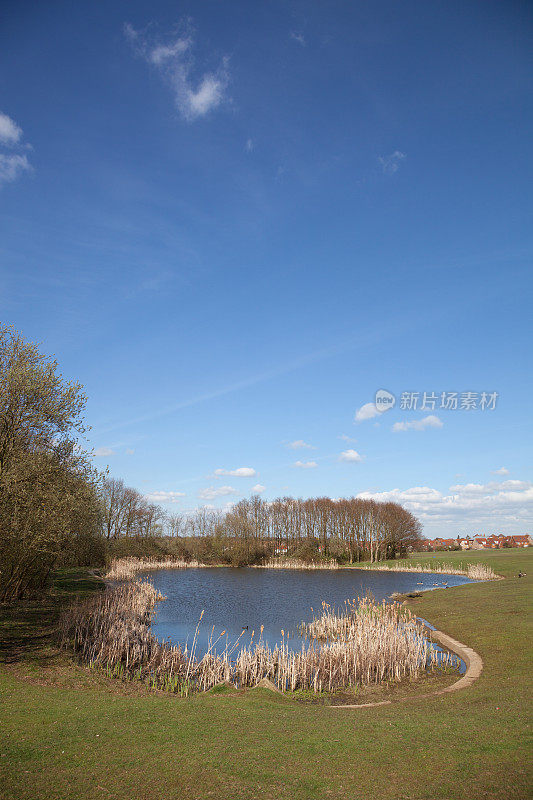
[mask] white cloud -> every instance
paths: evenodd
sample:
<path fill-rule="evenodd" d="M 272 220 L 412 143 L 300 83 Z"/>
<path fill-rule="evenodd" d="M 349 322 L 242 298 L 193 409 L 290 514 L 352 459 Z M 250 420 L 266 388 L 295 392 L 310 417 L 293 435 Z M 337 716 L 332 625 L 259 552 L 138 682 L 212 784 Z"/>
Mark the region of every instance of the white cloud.
<path fill-rule="evenodd" d="M 487 531 L 510 530 L 520 534 L 525 532 L 533 525 L 533 481 L 508 480 L 501 482 L 494 481 L 486 484 L 477 484 L 469 483 L 450 486 L 446 494 L 429 487 L 413 487 L 405 490 L 395 489 L 389 491 L 360 493 L 357 497 L 400 503 L 418 517 L 429 530 L 434 529 L 435 535 L 440 534 L 452 539 L 450 531 L 455 528 L 456 534 L 464 530 L 465 526 L 469 526 L 473 533 L 483 533 Z"/>
<path fill-rule="evenodd" d="M 191 33 L 176 37 L 165 43 L 151 41 L 145 33 L 137 31 L 128 22 L 124 27 L 124 32 L 137 54 L 154 67 L 173 91 L 175 104 L 181 116 L 187 121 L 191 122 L 206 115 L 223 103 L 229 81 L 228 58 L 223 58 L 216 70 L 193 77 L 194 63 L 191 53 L 194 46 L 194 41 Z"/>
<path fill-rule="evenodd" d="M 482 495 L 499 490 L 507 492 L 512 491 L 524 491 L 528 489 L 531 484 L 527 481 L 511 480 L 501 481 L 503 482 L 492 481 L 486 484 L 477 484 L 473 483 L 463 484 L 457 484 L 450 487 L 450 492 L 459 492 L 465 495 Z"/>
<path fill-rule="evenodd" d="M 152 502 L 169 503 L 177 503 L 181 498 L 186 496 L 186 494 L 182 492 L 168 491 L 154 491 L 144 495 L 148 500 Z"/>
<path fill-rule="evenodd" d="M 380 415 L 380 413 L 376 407 L 374 403 L 370 402 L 365 404 L 360 408 L 356 411 L 355 418 L 355 422 L 361 422 L 375 417 Z"/>
<path fill-rule="evenodd" d="M 255 469 L 248 467 L 243 467 L 232 470 L 228 470 L 219 468 L 214 471 L 214 475 L 218 477 L 222 476 L 245 477 L 253 477 L 257 474 Z"/>
<path fill-rule="evenodd" d="M 443 423 L 440 418 L 434 415 L 429 415 L 421 419 L 410 422 L 395 422 L 391 429 L 396 432 L 411 430 L 421 431 L 430 428 L 443 428 Z"/>
<path fill-rule="evenodd" d="M 498 475 L 504 476 L 509 474 L 509 470 L 507 468 L 503 467 L 493 471 L 493 474 Z"/>
<path fill-rule="evenodd" d="M 169 59 L 173 59 L 182 55 L 191 47 L 191 40 L 187 38 L 176 40 L 173 44 L 168 46 L 160 45 L 155 47 L 149 54 L 149 60 L 154 64 L 159 66 Z"/>
<path fill-rule="evenodd" d="M 338 438 L 343 441 L 350 443 L 355 443 L 358 441 L 354 438 L 350 437 L 346 434 L 342 434 L 337 437 Z"/>
<path fill-rule="evenodd" d="M 203 77 L 196 91 L 192 90 L 187 83 L 187 77 L 184 73 L 176 82 L 176 94 L 178 106 L 187 120 L 192 120 L 198 117 L 204 116 L 210 111 L 220 105 L 223 99 L 224 93 L 227 83 L 227 72 L 219 72 L 219 75 L 208 74 Z"/>
<path fill-rule="evenodd" d="M 306 46 L 306 42 L 305 38 L 302 33 L 296 32 L 291 32 L 290 37 L 302 46 Z"/>
<path fill-rule="evenodd" d="M 206 503 L 199 507 L 208 511 L 217 511 L 220 513 L 225 514 L 231 511 L 234 507 L 236 503 L 229 501 L 218 507 L 211 503 Z"/>
<path fill-rule="evenodd" d="M 251 490 L 253 493 L 260 494 L 264 492 L 266 488 L 265 486 L 259 483 L 255 485 L 254 485 Z"/>
<path fill-rule="evenodd" d="M 287 444 L 287 447 L 291 449 L 317 449 L 311 445 L 312 444 L 307 443 L 303 440 L 296 440 Z"/>
<path fill-rule="evenodd" d="M 230 495 L 236 493 L 235 487 L 227 486 L 223 486 L 215 487 L 211 486 L 203 489 L 198 492 L 198 494 L 201 499 L 210 500 L 214 499 L 218 497 Z"/>
<path fill-rule="evenodd" d="M 250 138 L 248 138 L 245 145 L 245 150 L 248 152 L 252 152 L 254 149 L 254 143 L 252 139 Z"/>
<path fill-rule="evenodd" d="M 298 460 L 293 465 L 294 467 L 304 469 L 310 469 L 315 468 L 319 465 L 314 461 L 309 461 L 305 462 Z"/>
<path fill-rule="evenodd" d="M 362 462 L 363 458 L 358 452 L 353 449 L 349 449 L 342 452 L 339 456 L 339 461 L 353 463 L 358 462 Z"/>
<path fill-rule="evenodd" d="M 32 168 L 25 154 L 0 152 L 0 185 L 13 182 L 23 173 L 31 170 Z M 31 149 L 31 145 L 22 145 L 20 141 L 23 134 L 22 129 L 7 115 L 0 111 L 0 145 L 10 148 L 27 149 Z"/>
<path fill-rule="evenodd" d="M 22 136 L 22 130 L 9 116 L 1 112 L 0 113 L 0 141 L 2 144 L 11 145 L 18 143 Z"/>
<path fill-rule="evenodd" d="M 114 455 L 116 454 L 116 452 L 110 448 L 105 446 L 104 446 L 97 448 L 94 452 L 94 456 L 97 457 L 104 457 Z"/>
<path fill-rule="evenodd" d="M 126 451 L 125 451 L 127 455 L 134 455 L 135 451 L 134 449 L 128 448 L 127 447 Z"/>
<path fill-rule="evenodd" d="M 393 174 L 397 172 L 402 161 L 406 158 L 405 154 L 398 150 L 396 150 L 391 154 L 387 156 L 380 156 L 378 159 L 382 167 L 382 171 L 386 174 Z"/>
<path fill-rule="evenodd" d="M 13 182 L 21 173 L 32 169 L 28 161 L 26 155 L 10 154 L 0 154 L 0 185 L 3 183 Z"/>

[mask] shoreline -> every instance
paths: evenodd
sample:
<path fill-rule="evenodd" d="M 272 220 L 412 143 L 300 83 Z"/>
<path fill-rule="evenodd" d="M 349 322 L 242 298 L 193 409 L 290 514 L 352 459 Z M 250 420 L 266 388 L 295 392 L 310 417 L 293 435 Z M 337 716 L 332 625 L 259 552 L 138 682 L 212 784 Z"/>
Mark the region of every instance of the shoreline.
<path fill-rule="evenodd" d="M 261 569 L 285 569 L 318 571 L 323 570 L 334 571 L 344 569 L 367 571 L 396 572 L 448 575 L 462 575 L 474 581 L 499 580 L 503 577 L 498 575 L 488 565 L 478 563 L 460 564 L 458 568 L 451 564 L 410 564 L 404 561 L 391 564 L 380 562 L 360 562 L 353 564 L 340 565 L 335 562 L 326 563 L 314 562 L 307 563 L 294 560 L 286 562 L 280 561 L 271 561 L 264 564 L 253 564 L 237 567 L 227 564 L 207 564 L 196 561 L 187 561 L 176 559 L 168 559 L 161 561 L 130 557 L 122 559 L 114 559 L 103 578 L 111 580 L 124 580 L 131 579 L 138 573 L 164 569 L 202 569 L 217 568 L 240 569 L 244 568 Z"/>
<path fill-rule="evenodd" d="M 437 629 L 425 620 L 420 619 L 428 629 L 428 639 L 433 640 L 455 654 L 465 663 L 466 671 L 451 685 L 430 693 L 416 694 L 407 697 L 360 704 L 347 704 L 333 705 L 330 707 L 335 709 L 346 708 L 354 709 L 389 705 L 434 697 L 470 687 L 481 675 L 483 668 L 483 661 L 480 655 L 471 648 L 454 639 L 450 636 Z"/>
<path fill-rule="evenodd" d="M 427 697 L 465 687 L 478 678 L 482 668 L 482 662 L 480 656 L 471 649 L 441 631 L 437 630 L 432 624 L 423 619 L 419 619 L 426 631 L 425 637 L 431 649 L 431 642 L 435 642 L 443 646 L 448 652 L 457 656 L 463 661 L 466 670 L 464 675 L 460 675 L 451 686 L 428 693 L 424 691 L 422 676 L 421 694 L 413 694 L 408 697 L 388 699 L 373 703 L 369 703 L 332 705 L 331 707 L 351 707 L 355 708 L 393 703 L 408 699 L 417 699 Z M 422 597 L 422 592 L 430 592 L 440 588 L 458 588 L 458 586 L 448 586 L 443 584 L 436 586 L 430 586 L 410 592 L 392 593 L 383 602 L 395 602 L 406 606 L 408 599 Z M 170 562 L 151 562 L 150 567 L 147 571 L 169 568 L 185 569 L 189 567 L 194 568 L 218 568 L 219 565 L 208 565 L 197 562 L 190 565 L 186 562 Z M 423 573 L 434 573 L 442 576 L 448 574 L 452 576 L 460 574 L 465 575 L 466 570 L 461 572 L 457 569 L 448 573 L 428 568 Z M 421 573 L 421 568 L 407 569 L 402 565 L 399 570 L 389 569 L 381 571 L 389 571 L 408 572 L 414 575 Z M 103 577 L 107 588 L 116 588 L 117 584 L 111 582 L 109 578 Z M 138 581 L 138 577 L 135 573 L 131 578 L 125 579 L 123 585 Z M 478 671 L 472 676 L 470 662 L 479 667 Z M 294 569 L 293 565 L 289 563 L 277 568 Z M 282 694 L 290 698 L 291 690 L 283 690 Z M 159 596 L 155 601 L 159 602 L 165 600 L 164 596 Z M 372 570 L 368 567 L 361 569 L 361 572 Z M 428 674 L 427 665 L 423 670 L 424 675 Z M 158 641 L 160 646 L 165 646 L 165 641 Z M 149 576 L 143 576 L 143 580 L 149 580 Z M 350 569 L 359 569 L 354 564 Z M 273 687 L 276 692 L 281 690 L 277 687 Z M 265 568 L 269 568 L 269 565 L 261 565 Z M 151 619 L 148 626 L 151 628 Z M 248 689 L 253 687 L 248 685 Z M 481 581 L 472 582 L 473 584 Z"/>
<path fill-rule="evenodd" d="M 240 636 L 226 643 L 222 654 L 213 649 L 225 631 L 213 641 L 211 633 L 208 651 L 202 656 L 196 654 L 196 644 L 203 610 L 197 625 L 190 651 L 179 644 L 157 639 L 151 631 L 152 611 L 157 603 L 166 599 L 150 582 L 143 579 L 125 582 L 89 602 L 68 609 L 60 621 L 60 647 L 78 652 L 83 663 L 103 671 L 110 678 L 147 682 L 150 687 L 186 696 L 205 692 L 229 681 L 239 690 L 253 689 L 265 680 L 271 681 L 284 696 L 298 698 L 298 692 L 309 692 L 318 697 L 351 691 L 355 687 L 360 691 L 387 689 L 390 684 L 397 685 L 406 679 L 418 681 L 457 665 L 450 651 L 439 655 L 432 648 L 423 623 L 414 617 L 409 609 L 402 610 L 400 603 L 377 603 L 369 596 L 352 602 L 352 611 L 333 612 L 324 604 L 320 616 L 312 619 L 320 631 L 331 629 L 331 636 L 321 643 L 321 635 L 310 635 L 308 644 L 300 650 L 289 649 L 288 642 L 271 646 L 260 635 L 254 646 L 240 644 Z"/>

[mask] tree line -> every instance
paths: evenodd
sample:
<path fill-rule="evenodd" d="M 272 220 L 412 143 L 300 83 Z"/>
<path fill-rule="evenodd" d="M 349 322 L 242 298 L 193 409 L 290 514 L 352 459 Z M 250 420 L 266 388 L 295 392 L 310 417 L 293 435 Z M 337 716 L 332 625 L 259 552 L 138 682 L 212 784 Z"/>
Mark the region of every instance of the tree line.
<path fill-rule="evenodd" d="M 50 572 L 61 566 L 102 566 L 113 554 L 168 555 L 214 563 L 247 564 L 285 555 L 306 560 L 334 559 L 350 563 L 365 559 L 373 561 L 402 555 L 420 539 L 419 520 L 399 505 L 355 498 L 335 500 L 325 497 L 305 500 L 286 497 L 268 502 L 258 495 L 242 500 L 226 512 L 203 507 L 190 514 L 170 514 L 122 481 L 98 472 L 94 467 L 91 454 L 83 445 L 86 429 L 83 417 L 87 399 L 79 383 L 66 381 L 59 372 L 57 361 L 40 353 L 36 345 L 25 341 L 14 329 L 0 326 L 0 601 L 15 600 L 33 591 L 45 589 Z"/>
<path fill-rule="evenodd" d="M 405 555 L 421 538 L 421 524 L 412 514 L 397 503 L 379 503 L 372 500 L 355 498 L 333 500 L 329 498 L 298 499 L 286 497 L 267 502 L 258 495 L 242 500 L 225 513 L 216 509 L 201 508 L 192 513 L 166 515 L 159 506 L 149 503 L 135 490 L 125 486 L 122 480 L 110 479 L 104 483 L 105 513 L 105 534 L 108 540 L 147 536 L 163 536 L 209 540 L 224 552 L 235 546 L 252 560 L 268 556 L 289 555 L 301 558 L 329 557 L 350 563 L 363 560 L 375 561 Z M 208 549 L 204 542 L 202 550 Z"/>

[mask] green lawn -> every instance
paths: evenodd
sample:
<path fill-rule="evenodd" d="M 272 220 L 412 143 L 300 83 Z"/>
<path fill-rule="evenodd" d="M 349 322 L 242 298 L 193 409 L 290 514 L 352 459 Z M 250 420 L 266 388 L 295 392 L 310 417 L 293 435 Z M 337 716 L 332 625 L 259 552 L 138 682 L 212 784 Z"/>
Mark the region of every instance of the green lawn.
<path fill-rule="evenodd" d="M 357 710 L 298 703 L 262 690 L 214 693 L 183 699 L 105 680 L 57 655 L 44 638 L 41 648 L 26 648 L 20 640 L 17 660 L 0 666 L 0 796 L 5 800 L 120 798 L 131 800 L 213 798 L 345 798 L 349 800 L 452 800 L 456 798 L 528 798 L 533 791 L 527 756 L 531 753 L 528 723 L 531 624 L 527 615 L 531 602 L 533 549 L 438 554 L 438 561 L 482 560 L 507 579 L 430 592 L 410 602 L 415 612 L 480 653 L 485 665 L 481 678 L 467 690 L 438 697 Z M 3 614 L 12 642 L 17 620 Z M 412 560 L 435 560 L 423 553 Z M 517 579 L 519 568 L 527 573 L 527 578 Z"/>

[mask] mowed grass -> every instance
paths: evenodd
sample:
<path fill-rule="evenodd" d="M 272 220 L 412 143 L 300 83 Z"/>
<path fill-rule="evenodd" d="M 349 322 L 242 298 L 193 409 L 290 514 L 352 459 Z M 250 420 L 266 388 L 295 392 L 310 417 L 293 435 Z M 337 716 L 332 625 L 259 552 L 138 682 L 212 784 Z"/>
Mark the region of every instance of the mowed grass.
<path fill-rule="evenodd" d="M 32 650 L 20 656 L 18 663 L 0 665 L 0 796 L 6 800 L 49 800 L 104 798 L 180 800 L 187 798 L 343 798 L 350 800 L 452 800 L 456 798 L 528 798 L 532 789 L 530 766 L 531 741 L 528 728 L 531 625 L 530 619 L 533 549 L 441 554 L 437 558 L 443 562 L 477 560 L 487 563 L 507 579 L 426 593 L 409 603 L 415 612 L 480 653 L 485 664 L 482 676 L 471 688 L 451 694 L 379 707 L 351 710 L 299 703 L 262 690 L 212 692 L 182 699 L 106 680 L 50 651 L 48 662 Z M 524 579 L 516 577 L 520 569 L 528 574 Z M 426 553 L 413 560 L 429 560 Z"/>

